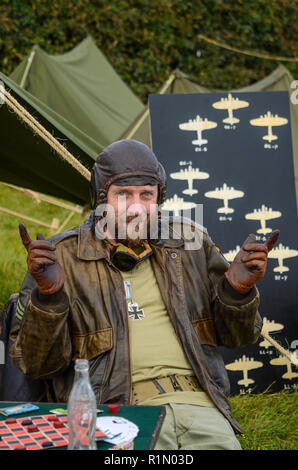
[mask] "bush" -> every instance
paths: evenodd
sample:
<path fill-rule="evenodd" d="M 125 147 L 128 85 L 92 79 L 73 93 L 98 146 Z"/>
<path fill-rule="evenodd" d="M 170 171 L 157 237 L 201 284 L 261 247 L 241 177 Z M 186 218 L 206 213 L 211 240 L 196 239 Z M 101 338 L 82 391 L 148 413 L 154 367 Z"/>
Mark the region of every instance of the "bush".
<path fill-rule="evenodd" d="M 146 104 L 148 93 L 156 93 L 174 68 L 178 68 L 202 85 L 211 88 L 228 89 L 246 86 L 266 76 L 278 66 L 276 61 L 255 58 L 231 52 L 198 39 L 198 33 L 235 47 L 267 54 L 289 57 L 297 55 L 298 22 L 296 20 L 296 11 L 297 5 L 295 0 L 254 0 L 242 1 L 198 0 L 194 2 L 190 0 L 27 0 L 2 0 L 0 7 L 0 66 L 3 73 L 9 75 L 35 43 L 51 54 L 61 54 L 71 49 L 90 34 L 122 78 Z M 294 76 L 298 74 L 298 62 L 283 62 Z"/>

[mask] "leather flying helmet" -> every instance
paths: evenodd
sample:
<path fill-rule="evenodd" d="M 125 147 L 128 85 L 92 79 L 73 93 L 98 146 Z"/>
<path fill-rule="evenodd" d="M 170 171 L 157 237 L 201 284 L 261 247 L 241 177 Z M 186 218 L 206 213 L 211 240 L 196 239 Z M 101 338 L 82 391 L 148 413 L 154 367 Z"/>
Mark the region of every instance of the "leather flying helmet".
<path fill-rule="evenodd" d="M 111 184 L 122 186 L 159 185 L 158 200 L 158 204 L 164 203 L 166 192 L 166 175 L 164 169 L 151 149 L 141 142 L 134 140 L 121 140 L 113 143 L 104 149 L 97 158 L 91 172 L 90 188 L 91 206 L 94 210 L 98 205 L 106 202 L 108 189 Z"/>

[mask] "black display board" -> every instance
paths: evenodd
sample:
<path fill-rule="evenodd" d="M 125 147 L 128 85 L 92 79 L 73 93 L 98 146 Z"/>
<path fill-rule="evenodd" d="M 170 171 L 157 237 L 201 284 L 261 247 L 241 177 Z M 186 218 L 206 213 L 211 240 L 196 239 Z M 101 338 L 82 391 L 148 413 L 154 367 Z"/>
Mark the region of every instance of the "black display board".
<path fill-rule="evenodd" d="M 291 353 L 295 360 L 298 356 L 298 334 L 297 327 L 298 305 L 298 231 L 289 107 L 289 97 L 287 92 L 266 92 L 244 93 L 223 93 L 150 95 L 149 100 L 152 144 L 153 150 L 165 168 L 168 178 L 167 200 L 164 207 L 177 215 L 185 203 L 203 204 L 203 224 L 214 242 L 230 262 L 250 232 L 255 233 L 258 240 L 263 241 L 273 229 L 280 229 L 280 237 L 276 246 L 270 253 L 265 277 L 257 285 L 261 295 L 260 313 L 264 321 L 264 327 L 275 340 Z M 291 362 L 261 337 L 256 344 L 234 349 L 220 348 L 229 374 L 232 394 L 258 393 L 270 388 L 271 392 L 295 388 L 297 384 L 298 370 Z"/>

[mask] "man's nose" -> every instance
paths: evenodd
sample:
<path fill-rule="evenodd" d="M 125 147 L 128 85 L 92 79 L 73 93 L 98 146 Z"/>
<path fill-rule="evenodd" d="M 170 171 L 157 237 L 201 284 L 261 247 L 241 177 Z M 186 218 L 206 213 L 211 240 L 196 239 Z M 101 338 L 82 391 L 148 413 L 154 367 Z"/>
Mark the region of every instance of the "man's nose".
<path fill-rule="evenodd" d="M 131 202 L 131 203 L 127 209 L 127 215 L 130 216 L 138 216 L 146 212 L 146 208 L 145 207 L 140 200 L 139 196 L 135 196 Z"/>

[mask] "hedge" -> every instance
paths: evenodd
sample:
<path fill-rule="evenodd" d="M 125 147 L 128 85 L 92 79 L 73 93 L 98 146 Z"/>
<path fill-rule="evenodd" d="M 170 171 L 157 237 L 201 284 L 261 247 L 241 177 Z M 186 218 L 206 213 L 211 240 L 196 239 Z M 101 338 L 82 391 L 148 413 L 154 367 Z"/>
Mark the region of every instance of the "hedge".
<path fill-rule="evenodd" d="M 285 57 L 298 56 L 298 29 L 296 0 L 157 0 L 1 0 L 0 9 L 0 70 L 8 76 L 36 42 L 49 54 L 60 54 L 71 49 L 90 34 L 122 78 L 145 103 L 148 93 L 154 93 L 161 87 L 173 69 L 178 68 L 202 85 L 211 88 L 229 89 L 246 86 L 266 76 L 278 66 L 277 61 L 252 57 L 226 50 L 198 39 L 198 33 L 237 48 Z M 298 62 L 283 62 L 295 78 L 298 74 Z"/>

